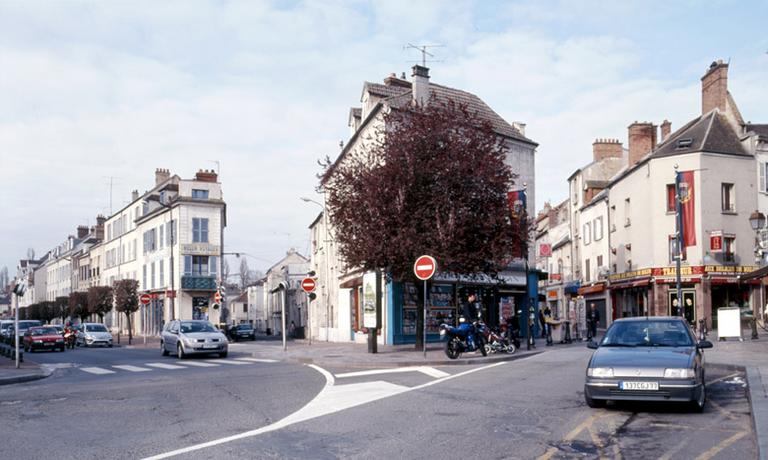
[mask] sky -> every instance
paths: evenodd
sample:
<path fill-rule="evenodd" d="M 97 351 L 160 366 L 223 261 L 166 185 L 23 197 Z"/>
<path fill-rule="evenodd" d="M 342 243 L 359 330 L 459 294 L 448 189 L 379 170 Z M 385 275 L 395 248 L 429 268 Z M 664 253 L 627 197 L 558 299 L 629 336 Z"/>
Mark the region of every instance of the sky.
<path fill-rule="evenodd" d="M 198 169 L 218 169 L 228 212 L 225 251 L 249 253 L 249 268 L 265 270 L 291 247 L 308 254 L 309 226 L 322 208 L 299 198 L 323 199 L 316 191 L 320 159 L 339 155 L 339 142 L 349 139 L 348 108 L 359 105 L 363 81 L 380 82 L 392 72 L 408 74 L 420 55 L 405 44 L 433 44 L 434 62 L 429 62 L 431 81 L 477 94 L 506 120 L 527 123 L 527 136 L 540 144 L 536 154 L 536 207 L 567 198 L 567 176 L 592 160 L 591 143 L 597 138 L 617 138 L 626 145 L 627 126 L 635 120 L 658 123 L 667 118 L 675 129 L 700 113 L 700 78 L 714 59 L 730 60 L 729 87 L 746 121 L 768 123 L 768 37 L 762 20 L 768 15 L 768 3 L 737 1 L 428 1 L 119 1 L 0 1 L 0 267 L 8 266 L 12 276 L 30 246 L 39 256 L 64 241 L 80 225 L 94 225 L 96 215 L 110 213 L 110 177 L 114 212 L 127 203 L 134 188 L 142 192 L 153 187 L 155 168 L 166 168 L 184 178 L 191 178 Z"/>

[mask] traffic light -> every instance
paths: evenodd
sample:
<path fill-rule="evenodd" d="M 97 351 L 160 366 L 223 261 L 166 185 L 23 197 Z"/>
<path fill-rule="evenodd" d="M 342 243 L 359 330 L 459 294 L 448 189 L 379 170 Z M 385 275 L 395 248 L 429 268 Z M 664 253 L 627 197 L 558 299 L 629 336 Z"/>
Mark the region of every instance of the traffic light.
<path fill-rule="evenodd" d="M 212 307 L 214 310 L 218 310 L 220 306 L 218 303 L 214 303 Z"/>
<path fill-rule="evenodd" d="M 316 293 L 312 292 L 308 295 L 310 301 L 311 301 L 315 300 L 317 296 Z"/>
<path fill-rule="evenodd" d="M 308 272 L 307 276 L 311 277 L 315 277 L 316 276 L 316 272 L 313 270 L 312 270 Z"/>

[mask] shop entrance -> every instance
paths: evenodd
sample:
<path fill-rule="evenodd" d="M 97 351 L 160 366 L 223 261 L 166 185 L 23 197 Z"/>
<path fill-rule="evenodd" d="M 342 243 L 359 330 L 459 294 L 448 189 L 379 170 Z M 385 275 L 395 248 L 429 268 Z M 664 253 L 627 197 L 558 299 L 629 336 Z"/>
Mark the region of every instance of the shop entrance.
<path fill-rule="evenodd" d="M 208 320 L 209 297 L 192 297 L 193 314 L 192 315 L 194 320 Z"/>
<path fill-rule="evenodd" d="M 669 316 L 680 316 L 680 309 L 683 308 L 683 313 L 686 320 L 689 324 L 695 324 L 696 316 L 695 312 L 696 308 L 696 293 L 694 289 L 681 289 L 683 301 L 681 306 L 677 301 L 677 290 L 671 287 L 668 294 L 668 304 L 667 311 Z"/>

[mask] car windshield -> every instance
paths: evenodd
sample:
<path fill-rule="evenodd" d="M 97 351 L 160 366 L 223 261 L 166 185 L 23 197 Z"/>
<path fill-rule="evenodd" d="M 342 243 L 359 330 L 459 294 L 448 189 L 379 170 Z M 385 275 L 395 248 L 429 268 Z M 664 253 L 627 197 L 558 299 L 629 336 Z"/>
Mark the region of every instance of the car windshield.
<path fill-rule="evenodd" d="M 8 324 L 4 324 L 0 325 L 0 329 L 7 329 L 11 327 L 12 325 L 12 323 L 6 323 Z"/>
<path fill-rule="evenodd" d="M 239 325 L 238 328 L 240 330 L 249 330 L 252 328 L 248 325 Z"/>
<path fill-rule="evenodd" d="M 55 328 L 51 327 L 45 327 L 41 328 L 35 328 L 31 329 L 30 333 L 34 336 L 49 335 L 58 335 L 58 331 Z"/>
<path fill-rule="evenodd" d="M 94 325 L 87 325 L 86 327 L 86 331 L 91 332 L 107 332 L 107 330 L 105 326 L 100 324 L 96 324 Z"/>
<path fill-rule="evenodd" d="M 644 321 L 622 321 L 614 323 L 608 330 L 600 346 L 633 347 L 656 346 L 665 347 L 683 347 L 692 346 L 693 342 L 685 324 L 678 320 L 656 320 L 651 319 Z"/>
<path fill-rule="evenodd" d="M 207 322 L 182 322 L 180 326 L 181 333 L 213 332 L 216 332 L 216 330 L 212 324 Z"/>

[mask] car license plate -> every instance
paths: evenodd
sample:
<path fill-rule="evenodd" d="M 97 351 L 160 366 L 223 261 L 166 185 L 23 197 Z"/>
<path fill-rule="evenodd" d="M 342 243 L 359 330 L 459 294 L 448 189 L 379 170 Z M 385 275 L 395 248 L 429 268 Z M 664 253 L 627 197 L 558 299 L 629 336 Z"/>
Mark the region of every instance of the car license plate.
<path fill-rule="evenodd" d="M 218 348 L 218 345 L 214 344 L 206 344 L 202 347 L 208 349 L 213 349 Z"/>
<path fill-rule="evenodd" d="M 659 386 L 658 382 L 632 381 L 626 381 L 622 382 L 619 382 L 619 390 L 632 390 L 651 391 L 655 391 L 659 390 Z"/>

